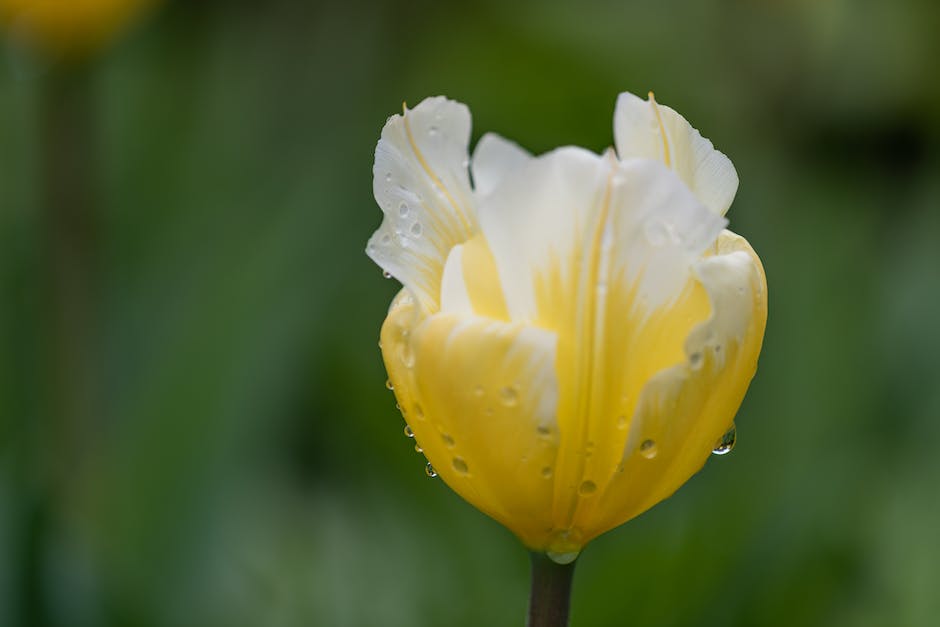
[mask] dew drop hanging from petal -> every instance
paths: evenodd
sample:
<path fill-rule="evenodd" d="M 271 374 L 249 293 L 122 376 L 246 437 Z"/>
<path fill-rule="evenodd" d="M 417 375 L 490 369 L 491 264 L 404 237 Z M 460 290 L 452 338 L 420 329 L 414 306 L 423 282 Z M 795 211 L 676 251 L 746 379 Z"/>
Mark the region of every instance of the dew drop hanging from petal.
<path fill-rule="evenodd" d="M 437 472 L 436 471 L 433 467 L 430 462 L 428 462 L 425 467 L 425 472 L 428 477 L 433 478 L 437 476 Z"/>
<path fill-rule="evenodd" d="M 732 424 L 731 428 L 720 438 L 712 452 L 713 454 L 721 456 L 728 454 L 733 450 L 736 442 L 736 428 L 734 424 Z"/>

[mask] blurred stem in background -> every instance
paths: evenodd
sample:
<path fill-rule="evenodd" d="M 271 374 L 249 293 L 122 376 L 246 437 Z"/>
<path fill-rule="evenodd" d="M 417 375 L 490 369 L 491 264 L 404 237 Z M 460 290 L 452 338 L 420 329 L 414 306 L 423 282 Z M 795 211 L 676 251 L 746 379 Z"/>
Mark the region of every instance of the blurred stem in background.
<path fill-rule="evenodd" d="M 40 96 L 40 171 L 42 195 L 40 246 L 43 258 L 39 280 L 42 291 L 45 365 L 42 372 L 43 381 L 39 417 L 30 440 L 35 452 L 24 474 L 34 496 L 24 510 L 19 624 L 40 627 L 56 623 L 49 614 L 50 602 L 49 546 L 56 525 L 67 524 L 73 519 L 73 500 L 82 470 L 94 416 L 93 385 L 96 344 L 93 340 L 94 322 L 94 294 L 93 281 L 97 231 L 93 188 L 95 179 L 93 112 L 88 77 L 88 65 L 54 66 L 44 78 Z"/>
<path fill-rule="evenodd" d="M 568 623 L 571 590 L 575 561 L 565 564 L 558 564 L 542 552 L 531 552 L 531 586 L 527 627 L 566 627 Z"/>

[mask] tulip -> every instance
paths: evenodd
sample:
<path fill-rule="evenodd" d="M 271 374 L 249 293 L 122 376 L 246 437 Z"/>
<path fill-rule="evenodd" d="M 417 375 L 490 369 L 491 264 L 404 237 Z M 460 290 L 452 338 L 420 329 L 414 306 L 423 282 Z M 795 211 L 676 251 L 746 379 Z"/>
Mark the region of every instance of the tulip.
<path fill-rule="evenodd" d="M 530 550 L 562 564 L 573 561 L 587 542 L 666 499 L 704 465 L 712 451 L 725 452 L 733 445 L 733 419 L 756 369 L 767 313 L 766 281 L 760 261 L 745 239 L 724 228 L 739 179 L 731 162 L 673 109 L 625 92 L 618 97 L 614 118 L 615 148 L 600 154 L 568 146 L 535 157 L 501 136 L 485 134 L 468 157 L 471 120 L 467 106 L 442 97 L 430 98 L 387 121 L 375 151 L 373 192 L 385 218 L 367 245 L 367 255 L 404 286 L 393 301 L 381 331 L 382 352 L 390 383 L 412 434 L 429 461 L 428 468 L 468 502 L 509 528 Z"/>
<path fill-rule="evenodd" d="M 139 15 L 152 4 L 155 0 L 0 0 L 0 24 L 6 27 L 16 39 L 43 52 L 47 56 L 53 58 L 81 58 L 89 55 L 111 41 Z"/>

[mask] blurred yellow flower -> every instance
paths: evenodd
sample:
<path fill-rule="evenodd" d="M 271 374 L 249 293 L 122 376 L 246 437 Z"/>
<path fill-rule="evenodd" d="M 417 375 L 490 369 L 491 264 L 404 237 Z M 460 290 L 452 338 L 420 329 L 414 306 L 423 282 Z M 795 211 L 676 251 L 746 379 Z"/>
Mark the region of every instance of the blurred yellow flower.
<path fill-rule="evenodd" d="M 587 542 L 665 499 L 701 468 L 712 451 L 725 452 L 733 445 L 733 419 L 755 371 L 766 322 L 767 300 L 764 269 L 745 239 L 723 228 L 738 182 L 733 164 L 674 110 L 626 93 L 619 96 L 614 117 L 615 148 L 601 155 L 569 146 L 535 157 L 500 136 L 485 134 L 469 159 L 470 114 L 465 105 L 437 96 L 388 119 L 375 152 L 374 193 L 385 219 L 367 245 L 367 255 L 405 285 L 392 304 L 381 331 L 382 352 L 392 387 L 408 422 L 406 433 L 416 438 L 434 472 L 467 501 L 511 529 L 525 545 L 562 563 L 572 560 Z"/>
<path fill-rule="evenodd" d="M 155 0 L 0 0 L 0 23 L 16 39 L 53 57 L 81 57 L 96 50 L 109 42 L 146 8 L 153 4 Z"/>

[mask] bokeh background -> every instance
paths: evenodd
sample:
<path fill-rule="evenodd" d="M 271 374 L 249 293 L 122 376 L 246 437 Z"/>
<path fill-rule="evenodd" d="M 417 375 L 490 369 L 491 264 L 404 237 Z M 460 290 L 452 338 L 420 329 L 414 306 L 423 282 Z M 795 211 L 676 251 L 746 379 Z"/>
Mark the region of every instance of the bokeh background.
<path fill-rule="evenodd" d="M 930 0 L 727 0 L 553 3 L 488 0 L 454 5 L 426 0 L 397 3 L 203 0 L 151 5 L 70 48 L 68 18 L 44 40 L 7 11 L 0 61 L 0 625 L 15 627 L 461 626 L 522 624 L 528 587 L 528 556 L 510 534 L 425 474 L 388 390 L 376 342 L 384 311 L 397 289 L 362 252 L 381 215 L 371 196 L 372 150 L 387 116 L 430 95 L 445 94 L 471 105 L 475 137 L 496 130 L 538 153 L 568 143 L 601 150 L 612 143 L 611 116 L 617 92 L 655 90 L 733 159 L 742 182 L 729 219 L 762 255 L 770 286 L 770 316 L 760 368 L 738 417 L 738 445 L 732 455 L 714 459 L 673 498 L 589 545 L 579 562 L 571 611 L 574 626 L 935 626 L 940 612 L 940 186 L 940 5 Z"/>

